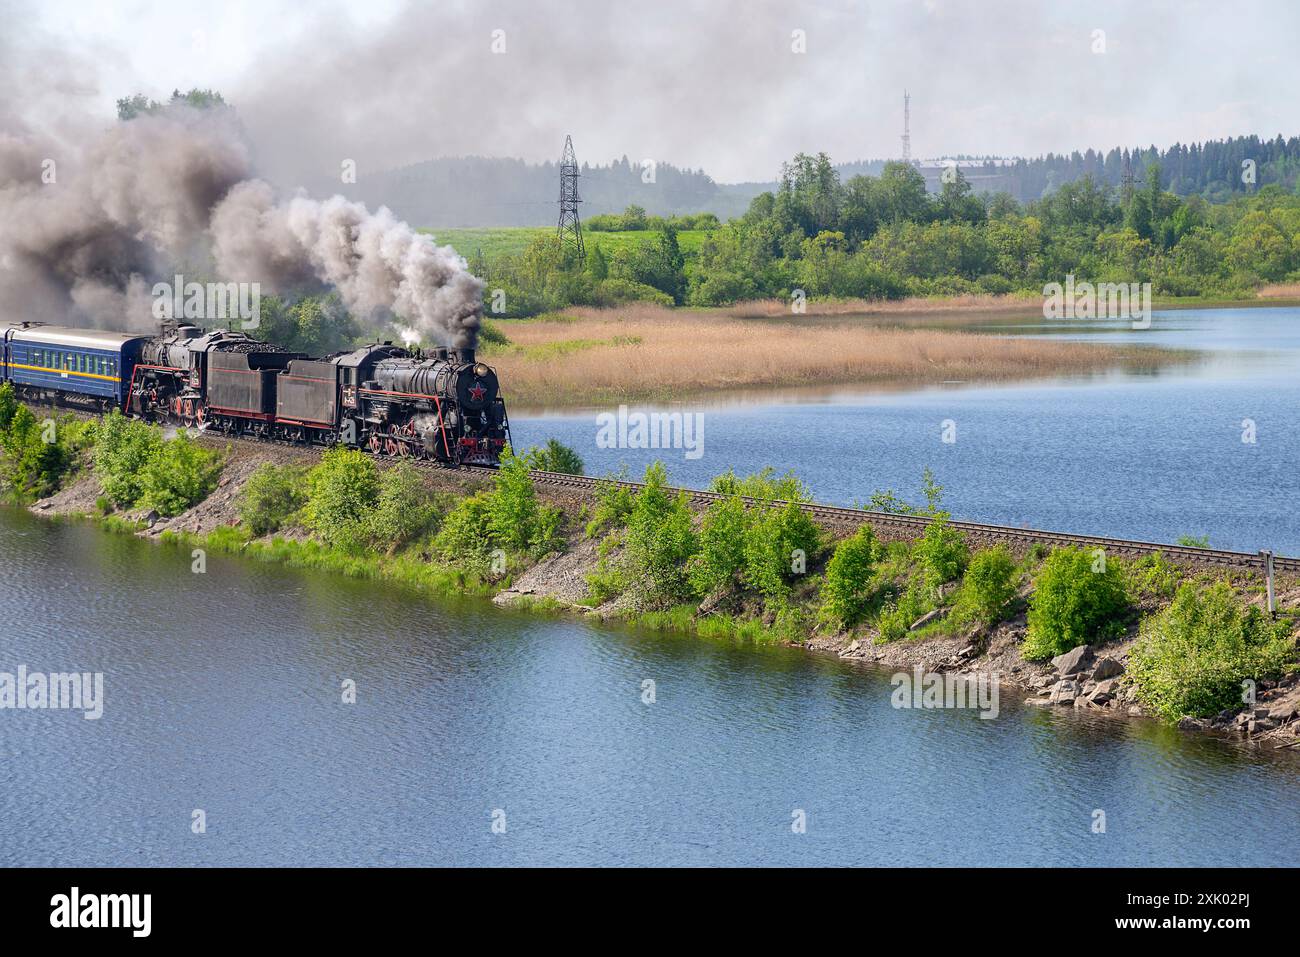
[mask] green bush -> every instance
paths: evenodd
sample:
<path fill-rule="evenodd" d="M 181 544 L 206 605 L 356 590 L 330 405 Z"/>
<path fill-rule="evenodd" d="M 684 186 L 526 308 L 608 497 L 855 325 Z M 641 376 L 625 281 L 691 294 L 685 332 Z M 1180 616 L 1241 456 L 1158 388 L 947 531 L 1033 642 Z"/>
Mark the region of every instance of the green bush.
<path fill-rule="evenodd" d="M 912 581 L 904 592 L 886 605 L 879 615 L 877 624 L 880 642 L 887 643 L 906 637 L 912 624 L 933 609 L 933 604 L 928 597 L 928 590 L 920 579 Z"/>
<path fill-rule="evenodd" d="M 768 506 L 757 509 L 750 519 L 745 545 L 745 583 L 763 595 L 769 604 L 778 609 L 786 605 L 790 592 L 790 583 L 795 576 L 802 574 L 807 563 L 820 548 L 820 532 L 808 514 L 794 501 L 781 506 Z"/>
<path fill-rule="evenodd" d="M 1123 570 L 1127 590 L 1132 600 L 1171 600 L 1177 590 L 1180 578 L 1180 571 L 1161 553 L 1154 553 L 1126 563 Z"/>
<path fill-rule="evenodd" d="M 647 468 L 644 487 L 637 494 L 627 521 L 623 554 L 627 579 L 639 604 L 645 607 L 665 607 L 693 600 L 697 594 L 689 579 L 688 567 L 698 548 L 698 541 L 692 525 L 692 517 L 684 492 L 672 496 L 667 489 L 667 475 L 662 465 L 656 462 Z"/>
<path fill-rule="evenodd" d="M 761 471 L 739 479 L 732 470 L 717 476 L 710 482 L 710 489 L 716 492 L 771 501 L 775 500 L 806 503 L 811 501 L 811 491 L 791 470 L 779 476 L 772 467 L 766 467 Z"/>
<path fill-rule="evenodd" d="M 173 516 L 179 514 L 205 498 L 216 486 L 223 466 L 223 456 L 217 451 L 200 446 L 186 434 L 182 433 L 153 448 L 138 477 L 139 491 L 137 505 L 155 510 L 163 516 Z"/>
<path fill-rule="evenodd" d="M 380 486 L 378 470 L 373 460 L 360 450 L 337 447 L 324 453 L 317 465 L 307 475 L 308 499 L 304 512 L 306 523 L 320 535 L 328 544 L 354 551 L 364 546 L 369 538 L 369 515 L 378 502 Z"/>
<path fill-rule="evenodd" d="M 492 494 L 488 491 L 481 491 L 459 500 L 446 515 L 433 542 L 434 551 L 442 558 L 480 570 L 486 569 L 491 553 L 495 546 L 491 530 L 492 504 Z"/>
<path fill-rule="evenodd" d="M 976 553 L 970 560 L 960 589 L 954 602 L 952 620 L 959 625 L 979 623 L 994 624 L 1000 620 L 1007 606 L 1016 595 L 1016 567 L 1015 562 L 1005 544 Z"/>
<path fill-rule="evenodd" d="M 437 512 L 418 472 L 409 462 L 398 462 L 381 472 L 376 506 L 367 518 L 369 543 L 374 547 L 391 554 L 412 539 L 424 533 L 436 519 Z"/>
<path fill-rule="evenodd" d="M 1295 646 L 1287 623 L 1270 621 L 1257 607 L 1243 607 L 1225 581 L 1202 589 L 1189 582 L 1179 588 L 1170 606 L 1146 622 L 1131 655 L 1128 672 L 1140 702 L 1155 715 L 1172 722 L 1185 715 L 1208 717 L 1242 704 L 1243 681 L 1278 677 L 1286 664 L 1295 659 Z"/>
<path fill-rule="evenodd" d="M 524 455 L 530 468 L 545 471 L 577 475 L 584 475 L 584 463 L 576 451 L 551 438 L 544 446 L 530 448 Z"/>
<path fill-rule="evenodd" d="M 303 508 L 307 500 L 305 485 L 306 470 L 302 468 L 264 463 L 255 470 L 246 482 L 238 504 L 241 521 L 253 536 L 259 537 L 279 531 Z"/>
<path fill-rule="evenodd" d="M 597 284 L 594 294 L 597 305 L 608 306 L 629 302 L 648 302 L 663 306 L 672 306 L 674 302 L 673 297 L 647 284 L 624 278 L 607 278 Z"/>
<path fill-rule="evenodd" d="M 94 434 L 94 466 L 105 496 L 117 506 L 150 508 L 165 516 L 173 516 L 201 501 L 216 487 L 223 465 L 223 454 L 201 446 L 184 433 L 165 441 L 159 428 L 127 418 L 115 409 L 85 435 Z"/>
<path fill-rule="evenodd" d="M 503 451 L 495 477 L 495 487 L 490 500 L 490 528 L 493 540 L 505 548 L 522 552 L 527 549 L 534 530 L 539 506 L 526 458 L 514 455 L 508 445 Z"/>
<path fill-rule="evenodd" d="M 593 538 L 606 528 L 620 528 L 624 526 L 635 504 L 635 492 L 630 488 L 620 483 L 617 477 L 598 481 L 594 490 L 596 506 L 586 529 L 587 537 Z"/>
<path fill-rule="evenodd" d="M 916 556 L 922 566 L 926 585 L 933 591 L 937 591 L 940 586 L 959 578 L 970 554 L 964 539 L 960 533 L 948 526 L 946 513 L 936 511 L 915 549 Z"/>
<path fill-rule="evenodd" d="M 162 442 L 161 431 L 140 421 L 126 418 L 116 408 L 100 422 L 93 455 L 95 471 L 105 494 L 118 507 L 132 507 L 143 497 L 142 478 L 147 463 L 156 453 Z"/>
<path fill-rule="evenodd" d="M 699 536 L 700 552 L 691 563 L 690 580 L 699 594 L 708 595 L 720 587 L 732 582 L 745 565 L 745 546 L 749 522 L 743 501 L 735 495 L 712 503 L 702 521 Z"/>
<path fill-rule="evenodd" d="M 873 593 L 872 578 L 876 562 L 880 554 L 880 546 L 870 525 L 864 525 L 851 536 L 838 544 L 826 566 L 825 578 L 821 589 L 822 615 L 844 629 L 858 623 L 868 610 Z"/>
<path fill-rule="evenodd" d="M 15 389 L 11 382 L 0 383 L 0 432 L 7 432 L 19 407 Z"/>
<path fill-rule="evenodd" d="M 1051 553 L 1039 571 L 1028 614 L 1028 632 L 1022 647 L 1022 656 L 1028 660 L 1042 660 L 1059 655 L 1077 646 L 1113 638 L 1122 633 L 1129 600 L 1120 566 L 1095 552 L 1074 548 L 1058 548 Z"/>
<path fill-rule="evenodd" d="M 0 411 L 0 419 L 7 418 L 7 425 L 0 432 L 0 447 L 4 451 L 5 481 L 14 498 L 21 503 L 50 494 L 58 488 L 63 476 L 73 464 L 78 446 L 76 436 L 80 431 L 80 424 L 67 419 L 57 422 L 51 419 L 38 420 L 29 408 L 18 404 L 13 409 Z"/>

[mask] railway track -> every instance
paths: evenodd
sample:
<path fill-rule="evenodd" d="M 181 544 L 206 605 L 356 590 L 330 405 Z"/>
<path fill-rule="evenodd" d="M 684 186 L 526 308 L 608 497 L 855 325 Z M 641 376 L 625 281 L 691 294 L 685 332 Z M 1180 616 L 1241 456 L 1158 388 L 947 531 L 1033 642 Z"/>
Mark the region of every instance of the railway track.
<path fill-rule="evenodd" d="M 1111 554 L 1137 556 L 1159 553 L 1172 560 L 1195 564 L 1263 571 L 1266 567 L 1266 554 L 1139 541 L 950 519 L 948 526 L 972 536 L 1011 543 L 1100 548 Z M 797 503 L 799 507 L 816 520 L 854 527 L 866 524 L 921 535 L 931 520 L 924 516 L 894 513 L 812 503 Z M 534 482 L 552 488 L 591 492 L 600 484 L 612 483 L 635 491 L 644 488 L 644 483 L 626 480 L 606 479 L 537 470 L 530 470 Z M 463 465 L 457 468 L 428 460 L 406 459 L 415 466 L 435 470 L 490 476 L 496 472 L 492 467 Z M 699 489 L 668 487 L 668 492 L 685 494 L 690 502 L 704 505 L 727 498 L 725 494 Z M 1300 574 L 1300 558 L 1274 555 L 1272 560 L 1274 572 Z M 211 438 L 265 445 L 265 441 L 214 434 Z M 746 503 L 752 505 L 774 504 L 780 506 L 789 504 L 783 501 L 771 502 L 745 497 Z M 305 447 L 286 442 L 277 444 L 300 449 Z"/>
<path fill-rule="evenodd" d="M 1031 544 L 1038 543 L 1103 549 L 1109 553 L 1136 556 L 1159 553 L 1170 559 L 1212 565 L 1263 570 L 1265 559 L 1263 554 L 1157 543 L 1050 531 L 967 521 L 949 520 L 948 526 L 969 534 L 1002 541 Z M 853 526 L 864 524 L 897 528 L 921 534 L 930 522 L 928 517 L 809 503 L 798 503 L 800 508 L 815 519 Z M 592 490 L 598 483 L 612 480 L 533 470 L 534 481 L 548 486 Z M 723 493 L 672 487 L 669 491 L 685 493 L 691 501 L 704 504 L 727 498 Z M 1300 558 L 1273 556 L 1274 571 L 1300 573 Z M 634 489 L 644 488 L 644 483 L 618 480 L 617 484 Z M 753 505 L 764 504 L 761 500 L 746 498 L 746 502 Z M 776 505 L 788 504 L 779 500 Z"/>

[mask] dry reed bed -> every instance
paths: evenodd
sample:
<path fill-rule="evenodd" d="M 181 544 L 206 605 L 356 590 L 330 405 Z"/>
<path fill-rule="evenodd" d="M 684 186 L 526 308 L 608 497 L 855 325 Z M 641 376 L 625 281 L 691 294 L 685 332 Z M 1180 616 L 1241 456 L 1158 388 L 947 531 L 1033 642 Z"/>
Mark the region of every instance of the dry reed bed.
<path fill-rule="evenodd" d="M 1300 299 L 1300 283 L 1279 283 L 1264 286 L 1258 290 L 1258 297 L 1262 299 Z"/>
<path fill-rule="evenodd" d="M 1152 350 L 1033 339 L 1013 339 L 956 331 L 891 328 L 852 322 L 747 321 L 711 312 L 684 312 L 644 306 L 616 310 L 572 310 L 575 321 L 538 321 L 502 324 L 513 346 L 488 356 L 499 372 L 508 400 L 518 405 L 577 405 L 619 401 L 683 399 L 710 392 L 755 388 L 861 384 L 871 386 L 923 385 L 955 380 L 998 381 L 1095 371 L 1123 365 L 1147 367 L 1180 359 L 1182 354 Z M 566 343 L 576 344 L 571 352 L 547 352 Z"/>
<path fill-rule="evenodd" d="M 957 296 L 929 298 L 913 297 L 896 300 L 814 300 L 806 303 L 805 316 L 897 316 L 920 317 L 947 315 L 970 317 L 971 313 L 1016 314 L 1041 314 L 1043 302 L 1042 297 L 994 294 L 965 294 Z M 725 309 L 725 314 L 738 318 L 792 318 L 791 303 L 778 298 L 738 303 Z"/>

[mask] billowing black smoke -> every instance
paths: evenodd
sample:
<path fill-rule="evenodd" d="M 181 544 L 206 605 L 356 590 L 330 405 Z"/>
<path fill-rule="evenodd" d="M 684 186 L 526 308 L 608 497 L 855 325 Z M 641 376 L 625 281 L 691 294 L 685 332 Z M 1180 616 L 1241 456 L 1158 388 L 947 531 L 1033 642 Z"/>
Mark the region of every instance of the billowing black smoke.
<path fill-rule="evenodd" d="M 115 124 L 78 148 L 34 135 L 0 134 L 0 305 L 9 317 L 33 318 L 145 331 L 153 327 L 152 284 L 183 273 L 187 280 L 261 283 L 262 291 L 291 294 L 334 287 L 348 308 L 363 321 L 392 321 L 406 334 L 457 347 L 474 346 L 480 321 L 482 285 L 452 248 L 440 247 L 383 208 L 373 212 L 338 195 L 320 202 L 303 196 L 280 198 L 254 174 L 249 152 L 234 112 L 227 108 L 202 109 L 177 104 Z"/>

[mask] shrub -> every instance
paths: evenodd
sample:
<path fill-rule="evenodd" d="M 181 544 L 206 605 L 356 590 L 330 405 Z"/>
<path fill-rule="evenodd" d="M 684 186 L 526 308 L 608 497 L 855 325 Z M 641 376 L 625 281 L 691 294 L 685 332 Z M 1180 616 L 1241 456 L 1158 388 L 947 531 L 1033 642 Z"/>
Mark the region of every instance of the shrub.
<path fill-rule="evenodd" d="M 379 477 L 379 487 L 375 508 L 367 517 L 369 544 L 391 554 L 407 542 L 426 531 L 436 518 L 436 509 L 430 501 L 422 480 L 415 468 L 407 462 L 398 462 L 382 472 Z"/>
<path fill-rule="evenodd" d="M 116 409 L 103 419 L 98 430 L 93 456 L 94 466 L 105 495 L 120 507 L 133 507 L 142 495 L 142 476 L 146 464 L 162 443 L 161 431 L 142 422 L 126 418 Z"/>
<path fill-rule="evenodd" d="M 445 559 L 455 561 L 468 567 L 485 569 L 491 553 L 495 546 L 490 526 L 492 513 L 492 494 L 487 491 L 480 491 L 472 495 L 461 499 L 447 513 L 433 542 L 434 551 Z"/>
<path fill-rule="evenodd" d="M 174 438 L 154 447 L 138 476 L 139 497 L 136 504 L 153 509 L 163 516 L 177 515 L 206 497 L 215 488 L 222 469 L 222 455 L 214 450 L 200 446 L 182 432 Z"/>
<path fill-rule="evenodd" d="M 1105 561 L 1104 555 L 1075 548 L 1059 548 L 1051 553 L 1040 570 L 1028 615 L 1028 632 L 1022 648 L 1022 656 L 1028 660 L 1042 660 L 1061 654 L 1079 645 L 1115 637 L 1123 631 L 1123 617 L 1130 603 L 1118 563 Z"/>
<path fill-rule="evenodd" d="M 253 536 L 262 536 L 276 532 L 289 523 L 291 519 L 306 503 L 305 478 L 306 470 L 302 468 L 264 463 L 253 472 L 246 483 L 238 504 L 241 521 Z"/>
<path fill-rule="evenodd" d="M 811 493 L 805 484 L 790 470 L 778 477 L 772 467 L 767 467 L 760 471 L 740 479 L 731 470 L 715 477 L 710 484 L 710 490 L 724 494 L 732 494 L 750 498 L 799 502 L 811 502 Z"/>
<path fill-rule="evenodd" d="M 690 582 L 687 571 L 689 563 L 698 550 L 698 544 L 685 494 L 670 495 L 667 489 L 667 476 L 662 464 L 656 462 L 647 468 L 644 487 L 639 491 L 627 520 L 624 557 L 627 579 L 642 606 L 666 607 L 692 600 L 697 594 Z"/>
<path fill-rule="evenodd" d="M 706 595 L 731 582 L 744 567 L 746 539 L 749 521 L 743 501 L 734 495 L 711 504 L 701 524 L 699 536 L 700 552 L 693 560 L 690 570 L 691 583 L 701 595 Z"/>
<path fill-rule="evenodd" d="M 979 622 L 993 624 L 1000 620 L 1006 607 L 1016 595 L 1016 567 L 1015 562 L 1005 544 L 979 552 L 971 558 L 955 602 L 952 617 L 955 623 L 968 624 Z"/>
<path fill-rule="evenodd" d="M 550 439 L 544 446 L 531 448 L 524 456 L 530 468 L 539 470 L 576 475 L 584 475 L 584 464 L 577 452 L 554 439 Z"/>
<path fill-rule="evenodd" d="M 821 590 L 823 615 L 841 627 L 850 627 L 858 622 L 868 610 L 872 594 L 871 582 L 875 564 L 879 555 L 880 547 L 870 526 L 864 525 L 853 534 L 839 543 L 826 566 L 825 578 Z"/>
<path fill-rule="evenodd" d="M 1141 704 L 1163 719 L 1174 722 L 1185 715 L 1207 717 L 1242 703 L 1242 681 L 1276 677 L 1296 653 L 1287 623 L 1270 621 L 1258 608 L 1241 606 L 1227 582 L 1217 582 L 1204 590 L 1189 582 L 1179 588 L 1170 606 L 1146 622 L 1130 657 L 1129 672 Z"/>
<path fill-rule="evenodd" d="M 308 474 L 308 500 L 304 513 L 307 522 L 327 543 L 349 550 L 359 549 L 367 540 L 369 528 L 369 514 L 378 502 L 380 485 L 377 467 L 370 457 L 358 450 L 336 447 L 323 454 L 319 463 Z"/>
<path fill-rule="evenodd" d="M 915 554 L 922 566 L 925 582 L 932 591 L 937 591 L 940 586 L 959 577 L 968 559 L 968 549 L 962 535 L 948 526 L 946 513 L 936 512 L 915 549 Z"/>
<path fill-rule="evenodd" d="M 9 416 L 7 426 L 0 434 L 0 445 L 4 449 L 8 484 L 15 498 L 21 502 L 49 494 L 57 489 L 63 475 L 74 461 L 74 451 L 60 426 L 68 423 L 55 423 L 51 420 L 39 421 L 27 406 L 17 405 Z"/>
<path fill-rule="evenodd" d="M 1147 599 L 1164 600 L 1171 599 L 1176 593 L 1180 578 L 1178 570 L 1161 552 L 1144 556 L 1134 561 L 1126 563 L 1123 570 L 1127 592 L 1133 600 Z"/>
<path fill-rule="evenodd" d="M 907 635 L 912 624 L 933 608 L 927 597 L 927 590 L 920 580 L 914 580 L 904 592 L 891 602 L 882 610 L 878 619 L 879 641 L 886 643 L 901 639 Z"/>
<path fill-rule="evenodd" d="M 526 458 L 514 455 L 508 445 L 503 451 L 495 477 L 495 486 L 490 498 L 490 528 L 493 540 L 504 548 L 522 551 L 528 547 L 538 515 L 538 503 Z"/>
<path fill-rule="evenodd" d="M 587 537 L 594 537 L 607 527 L 623 527 L 631 513 L 635 503 L 635 493 L 631 488 L 620 484 L 616 478 L 598 481 L 594 490 L 596 506 L 586 529 Z"/>
<path fill-rule="evenodd" d="M 14 417 L 19 407 L 15 389 L 11 382 L 5 382 L 0 385 L 0 432 L 7 432 Z"/>
<path fill-rule="evenodd" d="M 608 278 L 596 284 L 595 297 L 597 305 L 614 305 L 629 302 L 648 302 L 663 306 L 674 306 L 673 297 L 650 285 L 625 278 Z"/>
<path fill-rule="evenodd" d="M 820 548 L 820 532 L 808 514 L 793 501 L 783 506 L 768 506 L 759 509 L 751 516 L 745 546 L 745 583 L 762 594 L 767 601 L 779 608 L 784 607 L 790 592 L 789 580 L 796 574 L 802 574 L 806 561 Z"/>
<path fill-rule="evenodd" d="M 491 346 L 504 347 L 510 345 L 510 340 L 497 323 L 484 319 L 480 325 L 478 337 L 481 349 Z"/>

